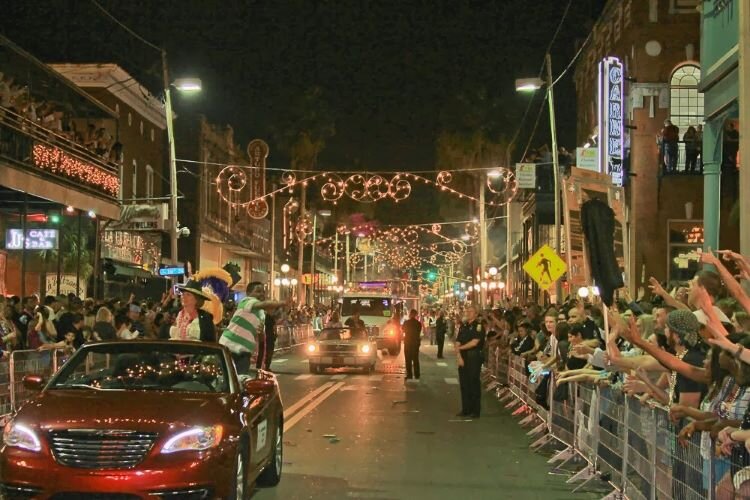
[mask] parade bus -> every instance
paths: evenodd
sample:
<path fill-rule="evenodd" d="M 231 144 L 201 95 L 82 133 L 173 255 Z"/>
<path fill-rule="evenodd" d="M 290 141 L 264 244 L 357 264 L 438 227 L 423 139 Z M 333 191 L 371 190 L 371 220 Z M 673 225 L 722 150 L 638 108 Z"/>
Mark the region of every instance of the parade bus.
<path fill-rule="evenodd" d="M 396 355 L 400 354 L 403 337 L 401 324 L 407 317 L 408 309 L 403 297 L 399 292 L 400 287 L 396 286 L 392 282 L 379 281 L 375 282 L 361 282 L 353 283 L 343 294 L 341 300 L 341 320 L 345 323 L 355 312 L 359 312 L 360 318 L 365 324 L 369 331 L 371 336 L 375 338 L 378 350 L 387 349 L 390 355 Z"/>

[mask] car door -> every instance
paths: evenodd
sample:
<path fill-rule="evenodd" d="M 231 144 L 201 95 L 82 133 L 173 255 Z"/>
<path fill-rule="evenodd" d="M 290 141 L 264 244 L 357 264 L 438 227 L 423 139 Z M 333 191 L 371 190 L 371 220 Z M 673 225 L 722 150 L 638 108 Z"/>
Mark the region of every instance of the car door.
<path fill-rule="evenodd" d="M 275 429 L 271 416 L 271 410 L 275 392 L 272 381 L 261 378 L 249 382 L 246 386 L 244 415 L 250 432 L 251 439 L 250 460 L 251 466 L 255 470 L 260 467 L 272 449 Z"/>

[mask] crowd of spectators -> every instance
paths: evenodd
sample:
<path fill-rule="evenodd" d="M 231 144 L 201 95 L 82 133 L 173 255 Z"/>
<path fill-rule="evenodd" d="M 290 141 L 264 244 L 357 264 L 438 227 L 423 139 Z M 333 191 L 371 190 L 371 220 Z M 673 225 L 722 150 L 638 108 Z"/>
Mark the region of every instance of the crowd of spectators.
<path fill-rule="evenodd" d="M 13 117 L 17 119 L 21 118 L 33 123 L 86 149 L 91 153 L 113 163 L 122 163 L 123 145 L 112 136 L 106 128 L 75 119 L 71 110 L 55 102 L 35 97 L 24 84 L 16 82 L 13 76 L 7 75 L 0 71 L 0 113 L 11 113 Z"/>
<path fill-rule="evenodd" d="M 536 388 L 536 400 L 540 406 L 547 407 L 550 400 L 563 401 L 569 399 L 569 382 L 592 384 L 636 398 L 643 404 L 665 408 L 674 424 L 677 447 L 673 455 L 672 472 L 674 498 L 706 498 L 710 490 L 714 498 L 750 498 L 750 389 L 750 298 L 745 288 L 750 281 L 750 260 L 729 250 L 718 253 L 703 252 L 700 258 L 711 270 L 703 269 L 684 287 L 675 287 L 670 293 L 653 277 L 650 281 L 650 297 L 641 296 L 634 300 L 622 289 L 614 304 L 606 309 L 596 300 L 574 298 L 563 304 L 542 309 L 536 305 L 498 309 L 485 314 L 491 365 L 495 352 L 502 358 L 512 353 L 525 359 L 528 376 Z M 688 446 L 693 434 L 700 434 L 700 445 Z M 545 383 L 553 373 L 554 384 Z"/>

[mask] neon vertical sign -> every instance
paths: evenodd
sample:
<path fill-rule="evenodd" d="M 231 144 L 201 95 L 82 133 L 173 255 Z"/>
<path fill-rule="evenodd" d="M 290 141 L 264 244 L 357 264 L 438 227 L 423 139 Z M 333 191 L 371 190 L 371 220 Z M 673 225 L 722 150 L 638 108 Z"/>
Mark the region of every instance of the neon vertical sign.
<path fill-rule="evenodd" d="M 624 116 L 623 93 L 623 66 L 619 59 L 612 57 L 608 57 L 599 62 L 599 92 L 598 96 L 599 114 L 599 171 L 608 173 L 612 177 L 613 185 L 622 186 L 623 182 L 623 122 Z"/>

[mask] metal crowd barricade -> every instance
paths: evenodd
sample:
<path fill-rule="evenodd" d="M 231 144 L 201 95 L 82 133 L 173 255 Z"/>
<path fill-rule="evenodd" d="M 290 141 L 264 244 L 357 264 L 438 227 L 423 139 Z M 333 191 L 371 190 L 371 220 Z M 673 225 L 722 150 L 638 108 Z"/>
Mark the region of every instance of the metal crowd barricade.
<path fill-rule="evenodd" d="M 567 447 L 548 460 L 559 472 L 563 464 L 577 457 L 586 461 L 586 466 L 569 478 L 568 483 L 584 482 L 576 484 L 574 491 L 581 489 L 594 478 L 606 480 L 615 490 L 604 498 L 625 498 L 635 500 L 684 500 L 737 498 L 732 485 L 729 459 L 715 457 L 712 440 L 704 438 L 701 450 L 701 432 L 695 432 L 690 439 L 678 441 L 678 434 L 687 422 L 672 422 L 669 417 L 669 408 L 652 403 L 644 404 L 637 398 L 625 395 L 616 387 L 601 387 L 579 383 L 567 384 L 568 391 L 556 388 L 551 376 L 549 391 L 549 411 L 545 412 L 534 400 L 534 385 L 529 382 L 524 360 L 511 354 L 507 359 L 507 387 L 499 393 L 501 402 L 507 403 L 505 408 L 516 409 L 515 414 L 523 413 L 541 419 L 547 434 L 535 442 L 532 447 L 554 440 Z"/>
<path fill-rule="evenodd" d="M 9 379 L 11 412 L 15 412 L 20 405 L 34 394 L 27 391 L 23 385 L 23 378 L 27 375 L 40 375 L 48 378 L 53 372 L 53 364 L 52 360 L 54 356 L 54 351 L 19 350 L 11 352 L 9 362 Z"/>

